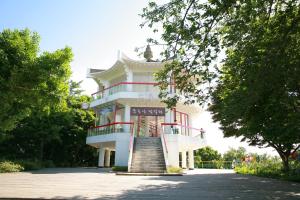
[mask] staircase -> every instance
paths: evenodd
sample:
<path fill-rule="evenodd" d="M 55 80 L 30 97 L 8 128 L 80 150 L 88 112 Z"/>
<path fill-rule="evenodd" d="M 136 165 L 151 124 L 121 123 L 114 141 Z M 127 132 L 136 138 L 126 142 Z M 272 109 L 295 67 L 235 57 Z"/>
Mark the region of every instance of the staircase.
<path fill-rule="evenodd" d="M 131 165 L 131 172 L 140 173 L 163 173 L 166 171 L 166 167 L 163 152 L 161 141 L 161 139 L 157 137 L 137 137 L 134 141 L 133 153 Z"/>

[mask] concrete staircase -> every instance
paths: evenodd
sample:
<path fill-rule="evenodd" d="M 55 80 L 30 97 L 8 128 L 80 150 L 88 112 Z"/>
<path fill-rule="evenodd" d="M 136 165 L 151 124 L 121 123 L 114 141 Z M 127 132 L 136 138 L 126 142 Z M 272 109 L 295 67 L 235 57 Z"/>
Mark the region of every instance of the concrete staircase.
<path fill-rule="evenodd" d="M 136 137 L 134 141 L 133 153 L 131 165 L 131 170 L 129 171 L 136 173 L 163 173 L 166 171 L 166 167 L 163 152 L 161 141 L 162 140 L 158 137 Z"/>

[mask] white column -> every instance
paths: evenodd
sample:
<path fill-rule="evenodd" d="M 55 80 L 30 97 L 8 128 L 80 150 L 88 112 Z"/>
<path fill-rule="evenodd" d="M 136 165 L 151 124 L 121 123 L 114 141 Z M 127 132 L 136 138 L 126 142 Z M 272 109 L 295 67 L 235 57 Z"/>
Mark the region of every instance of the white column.
<path fill-rule="evenodd" d="M 173 123 L 174 121 L 173 115 L 173 111 L 169 110 L 171 109 L 166 109 L 165 120 L 166 123 Z M 167 134 L 171 134 L 172 133 L 171 128 L 171 126 L 169 125 L 167 125 L 163 127 L 165 132 L 163 133 Z"/>
<path fill-rule="evenodd" d="M 103 148 L 99 148 L 99 154 L 98 163 L 98 167 L 104 167 L 104 159 L 105 149 Z"/>
<path fill-rule="evenodd" d="M 133 82 L 133 72 L 130 70 L 128 69 L 126 70 L 127 74 L 127 82 Z M 132 89 L 133 85 L 131 84 L 127 84 L 127 91 L 132 91 Z"/>
<path fill-rule="evenodd" d="M 182 154 L 182 168 L 186 169 L 187 167 L 187 160 L 186 151 L 183 151 Z"/>
<path fill-rule="evenodd" d="M 188 154 L 189 158 L 189 164 L 188 162 L 189 168 L 190 169 L 194 169 L 194 155 L 193 150 L 189 150 Z"/>
<path fill-rule="evenodd" d="M 130 122 L 130 117 L 131 119 L 130 112 L 130 106 L 129 105 L 125 105 L 124 120 L 126 122 Z M 124 125 L 124 128 L 125 132 L 130 132 L 130 125 Z"/>
<path fill-rule="evenodd" d="M 108 149 L 106 149 L 105 154 L 105 167 L 110 167 L 110 152 L 112 152 Z"/>
<path fill-rule="evenodd" d="M 170 134 L 165 134 L 165 138 L 167 146 L 168 152 L 168 162 L 169 166 L 179 167 L 179 154 L 178 137 L 176 135 Z"/>
<path fill-rule="evenodd" d="M 102 83 L 104 87 L 104 89 L 109 87 L 110 85 L 109 86 L 109 81 L 102 81 Z M 103 94 L 104 96 L 104 97 L 109 95 L 109 88 L 108 90 L 104 90 Z"/>

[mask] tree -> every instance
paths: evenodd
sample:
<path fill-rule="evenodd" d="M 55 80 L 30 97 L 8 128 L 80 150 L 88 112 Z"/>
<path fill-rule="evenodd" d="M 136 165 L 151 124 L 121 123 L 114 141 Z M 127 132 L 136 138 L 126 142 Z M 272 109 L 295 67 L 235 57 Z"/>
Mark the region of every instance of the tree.
<path fill-rule="evenodd" d="M 201 161 L 207 161 L 220 160 L 221 158 L 221 154 L 216 150 L 215 150 L 208 146 L 209 147 L 205 147 L 200 149 L 198 149 L 195 153 L 196 158 L 198 155 L 201 159 Z"/>
<path fill-rule="evenodd" d="M 226 161 L 231 161 L 235 160 L 238 161 L 242 161 L 242 160 L 246 155 L 246 149 L 244 147 L 240 147 L 237 149 L 231 148 L 226 152 L 224 153 L 223 158 Z"/>
<path fill-rule="evenodd" d="M 13 129 L 23 119 L 27 117 L 34 111 L 40 111 L 48 114 L 50 109 L 62 109 L 66 106 L 65 102 L 68 91 L 68 80 L 71 74 L 70 65 L 72 58 L 72 54 L 71 49 L 67 47 L 52 53 L 48 52 L 39 52 L 39 43 L 40 39 L 37 33 L 31 32 L 27 29 L 23 30 L 13 30 L 5 29 L 0 34 L 0 97 L 2 104 L 0 108 L 0 130 L 4 131 Z"/>
<path fill-rule="evenodd" d="M 291 0 L 266 1 L 252 0 L 235 1 L 231 0 L 225 0 L 221 1 L 215 0 L 205 2 L 194 0 L 171 0 L 170 2 L 162 5 L 150 2 L 148 7 L 144 9 L 142 14 L 148 26 L 152 27 L 154 31 L 159 31 L 154 25 L 159 25 L 163 27 L 162 39 L 167 49 L 162 53 L 164 60 L 169 60 L 163 70 L 156 75 L 162 89 L 166 89 L 171 78 L 176 84 L 178 95 L 161 94 L 164 101 L 171 107 L 176 104 L 182 94 L 187 103 L 198 102 L 203 105 L 211 105 L 209 109 L 212 113 L 214 120 L 220 122 L 225 137 L 240 136 L 251 145 L 268 146 L 274 147 L 282 159 L 284 171 L 289 171 L 289 155 L 300 148 L 300 40 L 300 2 Z M 218 65 L 220 51 L 226 55 Z M 149 40 L 151 42 L 158 43 L 161 41 Z"/>
<path fill-rule="evenodd" d="M 0 139 L 0 159 L 21 160 L 53 161 L 56 166 L 90 166 L 96 163 L 97 156 L 95 149 L 85 144 L 87 129 L 93 125 L 94 119 L 94 115 L 93 111 L 87 110 L 83 110 L 80 105 L 84 102 L 90 102 L 91 98 L 81 94 L 80 83 L 70 81 L 70 91 L 67 97 L 67 109 L 61 110 L 53 110 L 47 115 L 40 115 L 41 113 L 33 113 L 28 117 L 19 122 L 14 130 L 7 132 L 7 133 L 2 141 Z"/>

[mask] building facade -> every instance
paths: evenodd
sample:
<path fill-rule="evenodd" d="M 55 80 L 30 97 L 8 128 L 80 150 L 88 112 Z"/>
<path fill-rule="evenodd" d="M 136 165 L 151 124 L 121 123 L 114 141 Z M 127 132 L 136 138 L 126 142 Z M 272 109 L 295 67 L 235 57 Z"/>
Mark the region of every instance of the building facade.
<path fill-rule="evenodd" d="M 128 166 L 129 171 L 133 171 L 134 165 L 154 165 L 153 160 L 160 159 L 160 165 L 164 165 L 163 169 L 169 166 L 188 168 L 194 168 L 194 158 L 193 151 L 206 145 L 205 134 L 200 127 L 201 124 L 196 120 L 201 112 L 201 108 L 196 105 L 185 105 L 179 102 L 175 109 L 167 109 L 165 104 L 161 102 L 159 95 L 159 89 L 154 79 L 154 73 L 158 72 L 163 66 L 162 62 L 144 61 L 137 61 L 121 55 L 112 67 L 106 70 L 94 69 L 88 69 L 88 77 L 94 79 L 98 86 L 98 91 L 92 95 L 93 99 L 89 108 L 94 110 L 96 114 L 95 126 L 89 129 L 86 141 L 87 144 L 99 149 L 99 167 L 120 166 Z M 161 150 L 162 159 L 150 156 L 160 155 L 154 152 Z M 142 171 L 150 171 L 145 166 Z M 170 89 L 174 91 L 173 85 L 169 85 Z M 145 146 L 138 146 L 138 141 Z"/>

